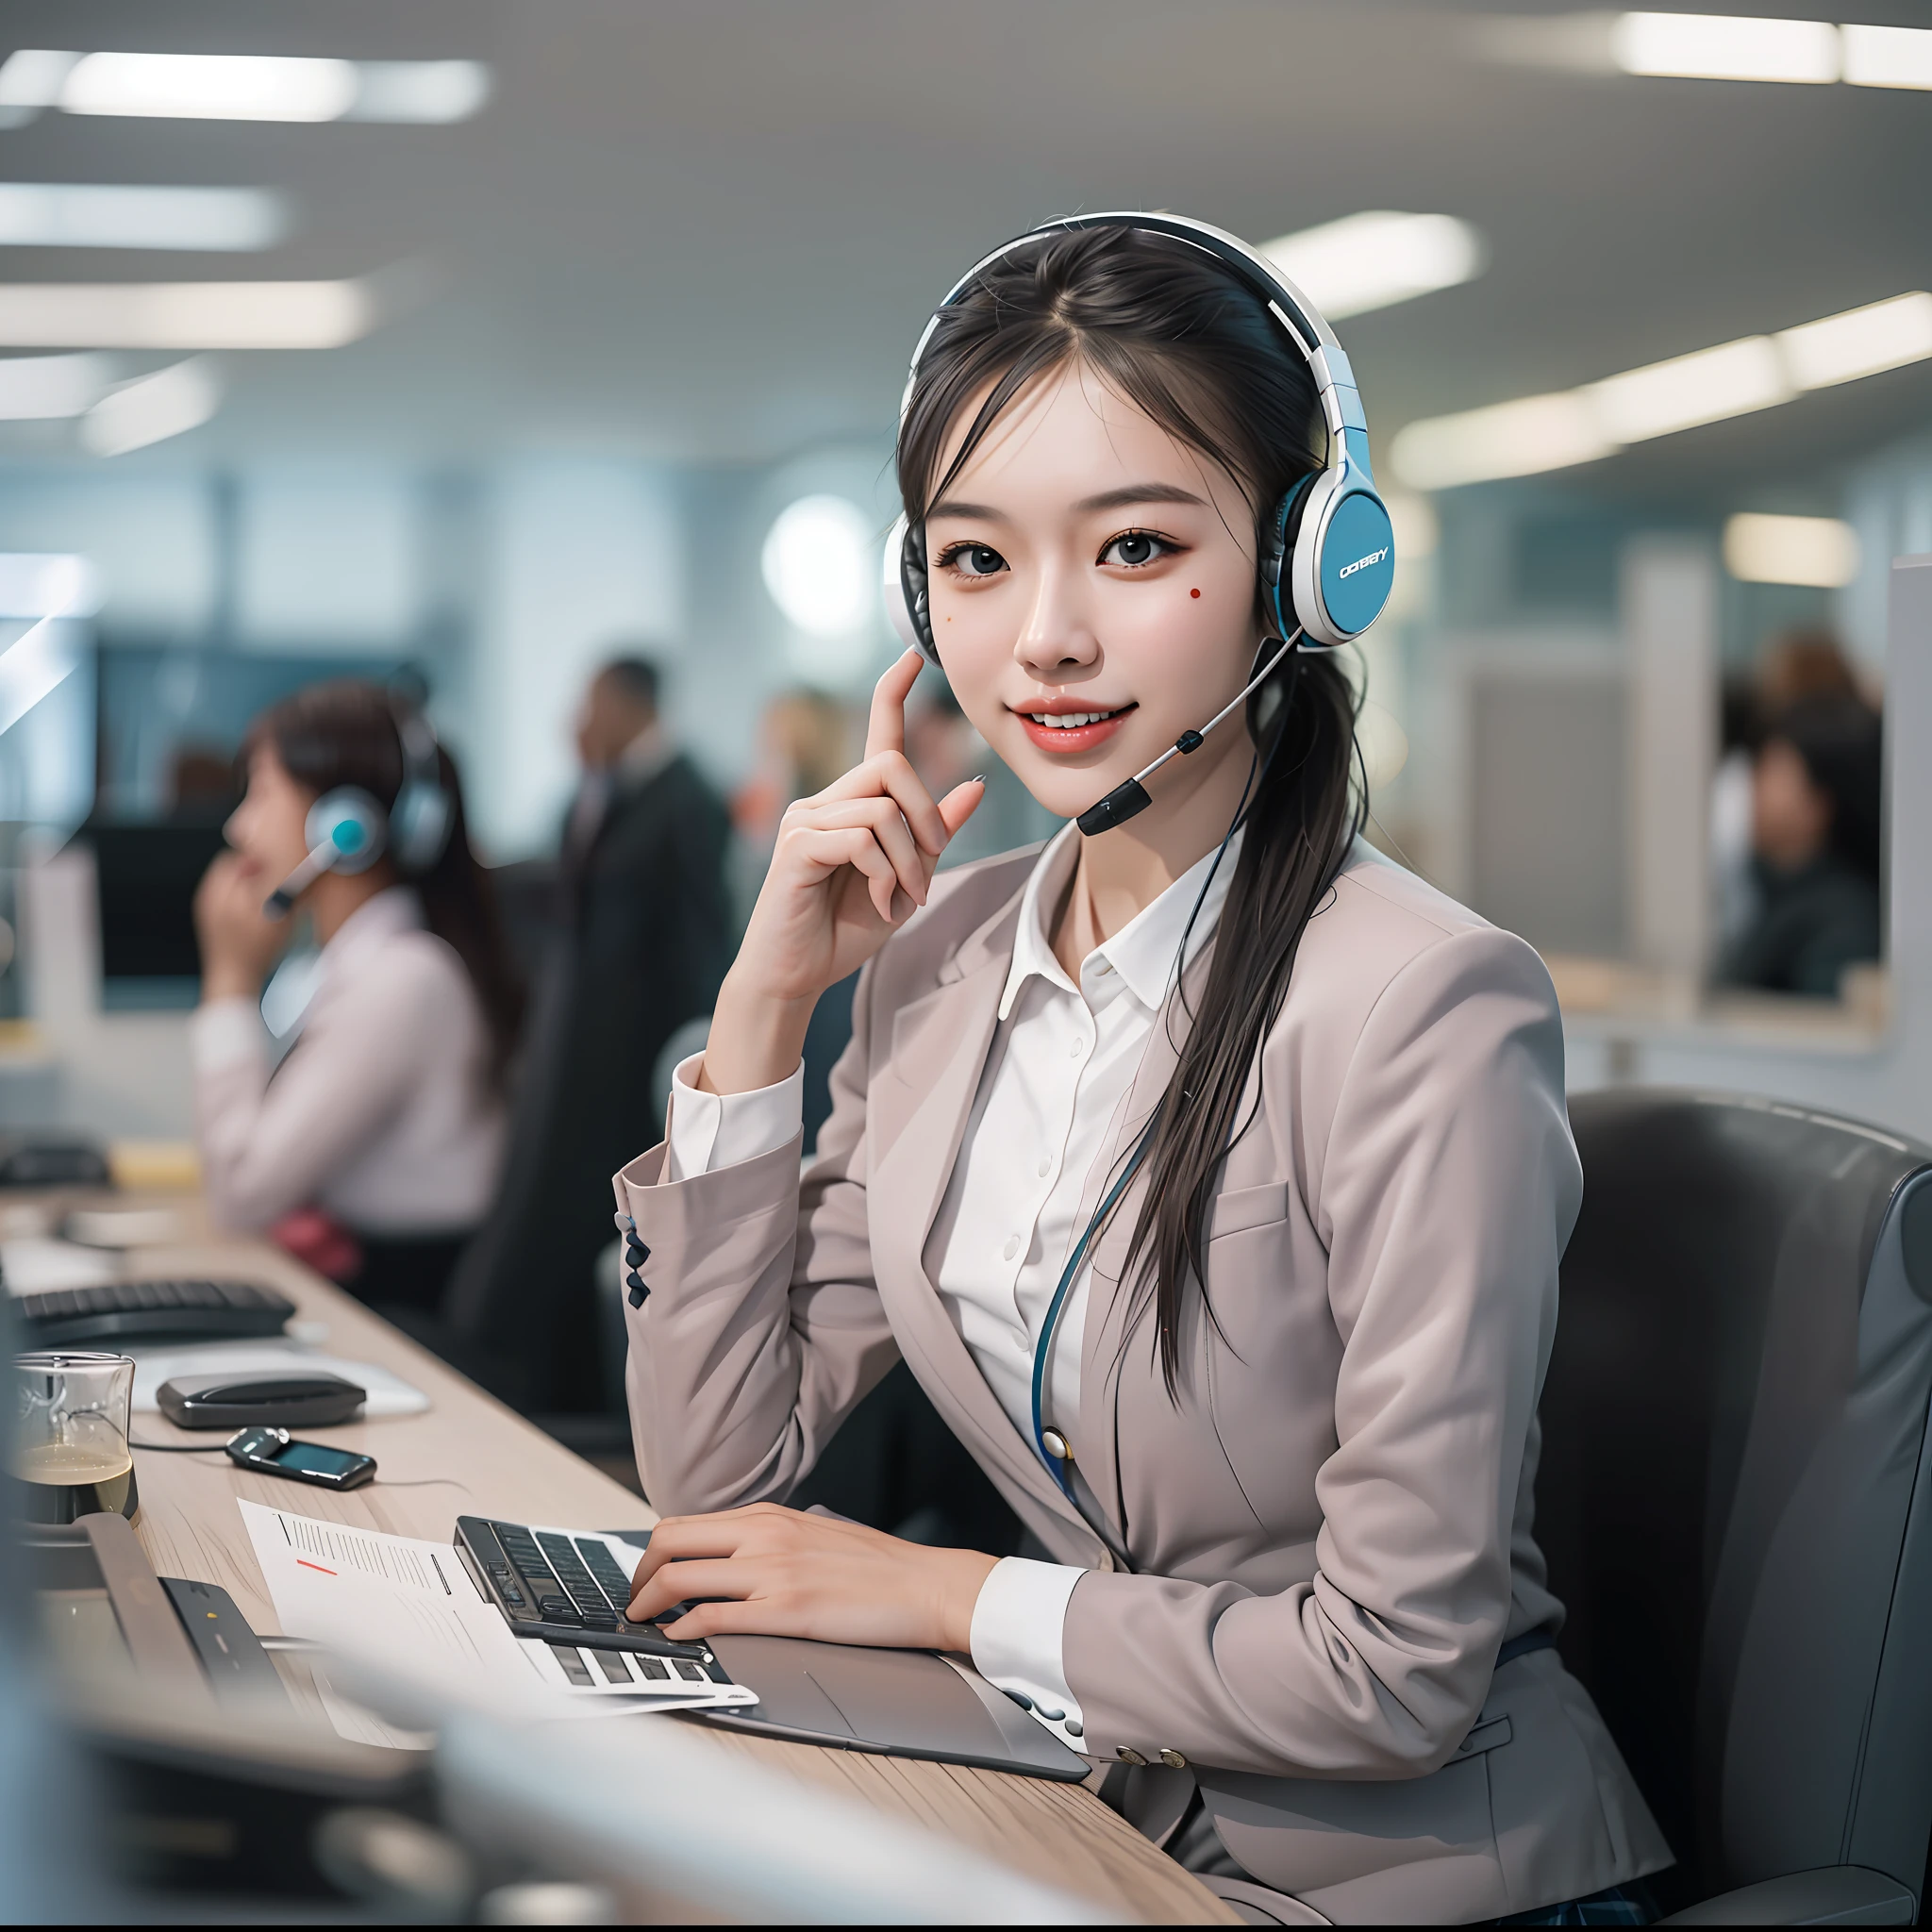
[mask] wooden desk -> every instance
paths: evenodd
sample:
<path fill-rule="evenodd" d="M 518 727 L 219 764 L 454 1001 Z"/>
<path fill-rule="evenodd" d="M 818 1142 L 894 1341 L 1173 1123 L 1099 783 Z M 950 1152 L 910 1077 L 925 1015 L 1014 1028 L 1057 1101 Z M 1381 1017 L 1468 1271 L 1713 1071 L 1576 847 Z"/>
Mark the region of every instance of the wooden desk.
<path fill-rule="evenodd" d="M 228 1238 L 211 1229 L 193 1198 L 122 1194 L 49 1196 L 49 1205 L 167 1206 L 179 1212 L 182 1238 L 165 1246 L 133 1250 L 116 1263 L 125 1277 L 245 1278 L 280 1289 L 297 1303 L 301 1320 L 326 1324 L 328 1354 L 386 1366 L 425 1391 L 433 1405 L 426 1413 L 302 1433 L 377 1457 L 377 1484 L 341 1495 L 241 1470 L 222 1456 L 136 1455 L 142 1506 L 136 1530 L 158 1573 L 222 1584 L 258 1633 L 279 1628 L 234 1500 L 242 1498 L 381 1530 L 450 1541 L 459 1512 L 606 1529 L 650 1524 L 653 1515 L 641 1500 L 547 1437 L 336 1288 L 267 1243 Z M 1120 1917 L 1148 1923 L 1239 1923 L 1222 1903 L 1084 1789 L 998 1773 L 814 1747 L 734 1734 L 700 1732 L 706 1742 L 941 1832 L 1032 1876 L 1089 1896 Z M 221 1441 L 175 1429 L 158 1414 L 137 1414 L 134 1434 L 155 1442 Z"/>

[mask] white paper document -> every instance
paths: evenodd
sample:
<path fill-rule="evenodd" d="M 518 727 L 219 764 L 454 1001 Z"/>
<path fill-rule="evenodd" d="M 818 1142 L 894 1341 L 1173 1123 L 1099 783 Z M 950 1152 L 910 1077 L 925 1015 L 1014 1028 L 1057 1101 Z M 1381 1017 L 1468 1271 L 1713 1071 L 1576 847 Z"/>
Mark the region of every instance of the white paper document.
<path fill-rule="evenodd" d="M 499 1610 L 484 1599 L 454 1546 L 303 1516 L 237 1499 L 284 1633 L 444 1683 L 460 1683 L 475 1698 L 507 1713 L 556 1718 L 752 1704 L 756 1695 L 740 1685 L 683 1679 L 641 1680 L 625 1653 L 516 1636 Z M 369 1716 L 325 1690 L 324 1702 L 339 1734 L 364 1741 L 421 1742 L 401 1734 L 372 1735 Z"/>

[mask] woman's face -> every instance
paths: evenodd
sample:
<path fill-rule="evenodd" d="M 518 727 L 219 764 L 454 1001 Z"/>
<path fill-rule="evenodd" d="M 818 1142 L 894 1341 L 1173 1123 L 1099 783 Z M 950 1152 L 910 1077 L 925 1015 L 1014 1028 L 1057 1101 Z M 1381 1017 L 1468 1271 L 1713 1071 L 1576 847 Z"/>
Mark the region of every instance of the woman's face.
<path fill-rule="evenodd" d="M 1236 481 L 1075 363 L 1047 375 L 1008 408 L 926 515 L 931 621 L 941 664 L 966 715 L 1043 806 L 1058 817 L 1075 817 L 1230 701 L 1247 680 L 1262 633 L 1255 622 L 1255 509 Z M 1165 768 L 1156 804 L 1190 794 L 1230 759 L 1250 758 L 1248 735 L 1231 721 L 1194 754 Z M 977 397 L 962 410 L 940 466 L 942 475 L 978 407 Z"/>
<path fill-rule="evenodd" d="M 291 873 L 307 855 L 306 818 L 317 796 L 291 778 L 271 744 L 261 743 L 251 754 L 247 787 L 243 799 L 224 828 L 228 844 L 242 856 L 244 870 L 251 877 L 259 875 L 266 890 Z"/>

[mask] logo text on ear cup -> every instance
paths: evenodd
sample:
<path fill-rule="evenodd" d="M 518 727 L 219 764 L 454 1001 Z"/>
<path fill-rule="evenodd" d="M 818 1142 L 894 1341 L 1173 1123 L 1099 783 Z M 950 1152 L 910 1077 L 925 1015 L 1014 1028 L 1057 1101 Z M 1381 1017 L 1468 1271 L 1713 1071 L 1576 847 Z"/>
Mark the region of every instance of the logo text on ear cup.
<path fill-rule="evenodd" d="M 1342 567 L 1338 573 L 1338 578 L 1345 578 L 1389 557 L 1389 546 L 1384 546 Z"/>

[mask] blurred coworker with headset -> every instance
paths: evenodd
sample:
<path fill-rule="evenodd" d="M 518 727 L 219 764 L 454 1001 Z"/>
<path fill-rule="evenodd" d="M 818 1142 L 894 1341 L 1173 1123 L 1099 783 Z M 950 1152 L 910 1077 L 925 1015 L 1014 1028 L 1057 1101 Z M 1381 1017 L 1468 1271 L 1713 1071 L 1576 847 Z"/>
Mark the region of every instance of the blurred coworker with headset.
<path fill-rule="evenodd" d="M 1330 650 L 1362 632 L 1387 598 L 1392 548 L 1348 360 L 1309 303 L 1234 237 L 1174 217 L 1126 214 L 1055 222 L 988 257 L 947 296 L 916 351 L 897 442 L 906 535 L 888 551 L 888 597 L 916 645 L 878 683 L 864 762 L 790 811 L 703 1055 L 680 1068 L 666 1141 L 617 1177 L 630 1256 L 630 1397 L 642 1478 L 663 1520 L 637 1574 L 634 1616 L 695 1599 L 672 1634 L 750 1631 L 962 1652 L 1076 1748 L 1110 1765 L 1121 1808 L 1224 1894 L 1275 1919 L 1469 1921 L 1557 1907 L 1628 1921 L 1643 1909 L 1622 1890 L 1671 1857 L 1591 1702 L 1552 1647 L 1560 1614 L 1531 1532 L 1537 1402 L 1581 1178 L 1566 1121 L 1559 1010 L 1539 957 L 1361 842 L 1350 682 Z M 1052 1560 L 930 1548 L 779 1506 L 846 1412 L 901 1354 Z M 971 780 L 933 802 L 902 753 L 903 707 L 924 655 L 941 662 L 970 720 L 1067 829 L 1045 847 L 932 875 L 981 793 Z M 817 994 L 867 961 L 815 1163 L 799 1178 L 798 1051 Z"/>
<path fill-rule="evenodd" d="M 204 875 L 193 908 L 203 958 L 202 1003 L 192 1025 L 198 1130 L 208 1199 L 229 1226 L 277 1232 L 368 1302 L 434 1309 L 461 1243 L 481 1219 L 497 1181 L 505 1126 L 503 1084 L 519 1018 L 519 996 L 486 881 L 468 842 L 456 768 L 420 711 L 374 683 L 343 680 L 308 688 L 280 702 L 255 723 L 245 742 L 247 792 L 225 828 L 230 846 Z M 265 974 L 288 943 L 293 908 L 307 909 L 322 947 L 319 979 L 295 1045 L 273 1074 L 258 1007 Z"/>

